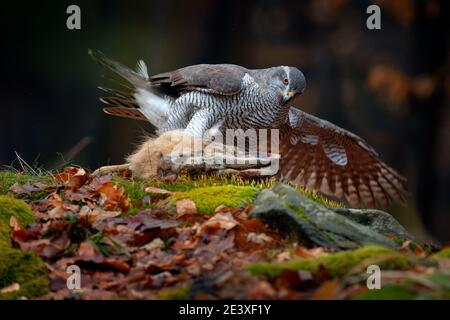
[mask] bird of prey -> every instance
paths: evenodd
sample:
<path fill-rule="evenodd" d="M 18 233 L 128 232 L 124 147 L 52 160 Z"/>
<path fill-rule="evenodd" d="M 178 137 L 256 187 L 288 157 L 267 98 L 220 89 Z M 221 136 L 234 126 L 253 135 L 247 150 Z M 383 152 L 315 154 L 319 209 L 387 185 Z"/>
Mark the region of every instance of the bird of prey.
<path fill-rule="evenodd" d="M 306 82 L 304 75 L 298 68 L 287 66 L 272 67 L 265 69 L 247 69 L 241 66 L 228 64 L 202 64 L 189 66 L 172 71 L 150 76 L 145 63 L 141 59 L 137 64 L 137 68 L 133 70 L 107 57 L 98 51 L 89 50 L 89 54 L 100 63 L 112 70 L 133 86 L 126 92 L 112 89 L 100 88 L 110 95 L 101 99 L 107 106 L 103 109 L 107 114 L 148 121 L 156 127 L 161 138 L 159 144 L 164 144 L 164 133 L 177 130 L 183 134 L 201 138 L 210 129 L 222 131 L 226 129 L 280 129 L 279 149 L 280 163 L 279 174 L 281 178 L 340 199 L 346 199 L 352 206 L 385 207 L 393 201 L 403 201 L 406 193 L 406 179 L 382 161 L 374 149 L 360 137 L 327 121 L 318 118 L 288 104 L 294 96 L 299 95 L 305 90 Z M 155 153 L 155 148 L 163 150 L 167 146 L 159 146 L 154 140 L 142 145 L 140 150 L 128 158 L 131 170 L 135 175 L 147 177 L 146 171 L 154 170 L 154 167 L 141 165 L 149 151 Z"/>

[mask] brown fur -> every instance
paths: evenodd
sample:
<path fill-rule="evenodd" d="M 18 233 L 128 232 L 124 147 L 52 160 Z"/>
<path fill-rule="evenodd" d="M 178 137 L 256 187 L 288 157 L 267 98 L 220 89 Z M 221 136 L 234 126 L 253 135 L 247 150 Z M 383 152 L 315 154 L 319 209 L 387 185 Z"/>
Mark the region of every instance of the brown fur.
<path fill-rule="evenodd" d="M 193 145 L 193 138 L 190 139 L 184 131 L 180 130 L 176 130 L 167 132 L 166 132 L 157 137 L 150 138 L 138 147 L 137 151 L 128 157 L 127 160 L 130 166 L 129 167 L 133 174 L 135 176 L 142 179 L 147 179 L 153 176 L 159 175 L 160 171 L 163 170 L 170 169 L 169 164 L 163 161 L 163 157 L 169 155 L 176 147 L 183 151 L 192 149 L 189 148 Z M 186 147 L 182 145 L 186 143 Z"/>

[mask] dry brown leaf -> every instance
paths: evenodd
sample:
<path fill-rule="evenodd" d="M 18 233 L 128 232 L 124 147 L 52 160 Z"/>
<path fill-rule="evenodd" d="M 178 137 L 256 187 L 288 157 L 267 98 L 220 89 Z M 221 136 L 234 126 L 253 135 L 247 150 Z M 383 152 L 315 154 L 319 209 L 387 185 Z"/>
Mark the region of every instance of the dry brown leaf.
<path fill-rule="evenodd" d="M 10 227 L 14 230 L 12 231 L 17 231 L 21 229 L 20 223 L 19 222 L 15 216 L 11 216 L 10 219 L 9 223 Z"/>
<path fill-rule="evenodd" d="M 263 233 L 257 233 L 251 232 L 247 234 L 247 241 L 256 243 L 257 244 L 263 245 L 272 241 L 273 239 L 269 236 Z"/>
<path fill-rule="evenodd" d="M 339 284 L 337 280 L 333 279 L 334 280 L 328 280 L 323 283 L 314 293 L 310 298 L 312 300 L 333 300 L 337 298 L 339 293 L 341 289 Z"/>
<path fill-rule="evenodd" d="M 239 224 L 234 218 L 231 213 L 227 212 L 221 212 L 217 214 L 216 214 L 202 225 L 203 228 L 216 227 L 227 230 L 231 230 L 232 229 Z"/>
<path fill-rule="evenodd" d="M 177 201 L 176 202 L 176 207 L 177 217 L 179 217 L 188 214 L 197 214 L 197 208 L 195 204 L 192 200 L 188 199 L 182 199 Z"/>
<path fill-rule="evenodd" d="M 1 294 L 5 294 L 19 291 L 20 290 L 20 286 L 19 283 L 14 283 L 10 285 L 1 289 L 0 292 Z"/>

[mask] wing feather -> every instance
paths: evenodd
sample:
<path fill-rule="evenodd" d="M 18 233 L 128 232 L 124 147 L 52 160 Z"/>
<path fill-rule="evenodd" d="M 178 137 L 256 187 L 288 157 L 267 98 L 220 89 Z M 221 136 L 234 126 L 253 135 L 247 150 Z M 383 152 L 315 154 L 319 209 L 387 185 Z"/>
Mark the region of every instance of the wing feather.
<path fill-rule="evenodd" d="M 152 85 L 157 85 L 168 91 L 172 91 L 176 94 L 186 91 L 197 90 L 210 90 L 217 94 L 230 95 L 237 94 L 242 88 L 242 79 L 248 70 L 240 66 L 228 64 L 219 64 L 215 65 L 209 64 L 200 64 L 182 68 L 173 71 L 155 75 L 149 78 Z"/>
<path fill-rule="evenodd" d="M 280 139 L 281 169 L 281 174 L 283 178 L 302 185 L 310 187 L 325 194 L 340 198 L 344 198 L 353 206 L 364 206 L 371 207 L 378 206 L 385 207 L 394 201 L 404 201 L 406 193 L 406 179 L 386 164 L 380 160 L 376 151 L 360 137 L 327 121 L 320 119 L 295 108 L 291 108 L 289 114 L 288 129 L 282 131 L 284 136 Z"/>

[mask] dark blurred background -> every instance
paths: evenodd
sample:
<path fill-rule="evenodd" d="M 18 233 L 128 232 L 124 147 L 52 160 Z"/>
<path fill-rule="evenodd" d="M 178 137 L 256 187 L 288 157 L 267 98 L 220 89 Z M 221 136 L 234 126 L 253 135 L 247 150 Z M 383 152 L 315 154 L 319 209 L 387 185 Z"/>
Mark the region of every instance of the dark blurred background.
<path fill-rule="evenodd" d="M 377 149 L 386 162 L 408 177 L 411 194 L 407 205 L 389 209 L 413 232 L 423 238 L 450 241 L 450 97 L 448 34 L 449 2 L 432 0 L 358 1 L 343 0 L 277 1 L 260 0 L 252 1 L 119 1 L 105 0 L 101 1 L 82 1 L 10 2 L 2 4 L 1 23 L 1 83 L 0 165 L 17 165 L 15 151 L 29 163 L 49 169 L 71 162 L 93 169 L 102 165 L 121 163 L 149 128 L 143 123 L 108 116 L 102 113 L 96 85 L 109 85 L 108 80 L 101 77 L 106 71 L 89 59 L 87 48 L 97 49 L 131 66 L 141 57 L 147 62 L 151 73 L 157 73 L 196 63 L 233 63 L 255 68 L 277 65 L 294 65 L 304 71 L 308 84 L 306 92 L 297 101 L 300 108 L 333 122 L 362 136 Z M 366 9 L 372 3 L 381 7 L 381 30 L 367 30 L 366 25 Z M 66 29 L 67 7 L 76 3 L 81 9 L 81 30 Z"/>

